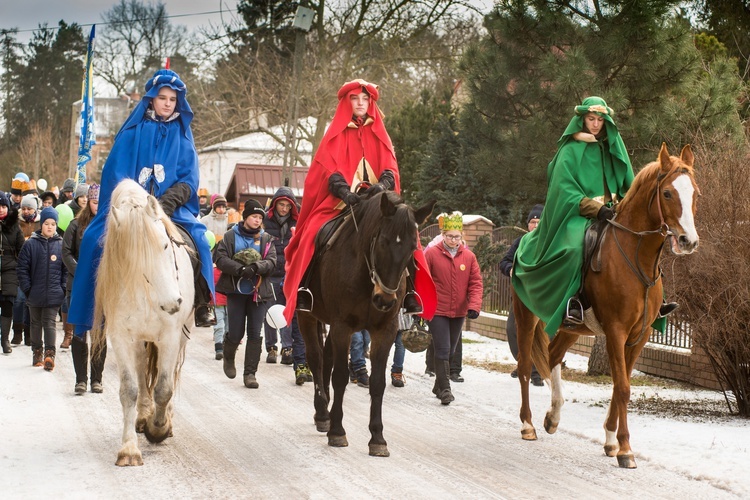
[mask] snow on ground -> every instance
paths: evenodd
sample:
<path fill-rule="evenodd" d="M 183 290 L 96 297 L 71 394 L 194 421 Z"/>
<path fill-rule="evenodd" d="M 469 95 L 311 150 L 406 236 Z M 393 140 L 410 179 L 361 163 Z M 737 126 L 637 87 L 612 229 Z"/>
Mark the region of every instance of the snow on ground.
<path fill-rule="evenodd" d="M 52 374 L 31 366 L 30 348 L 23 346 L 0 358 L 0 416 L 4 436 L 0 442 L 0 495 L 4 498 L 223 498 L 571 498 L 750 498 L 750 420 L 727 416 L 696 421 L 629 412 L 631 440 L 638 466 L 635 470 L 618 469 L 615 459 L 603 456 L 603 424 L 612 387 L 564 382 L 565 404 L 557 434 L 548 436 L 541 427 L 550 396 L 549 387 L 531 387 L 531 404 L 539 439 L 532 443 L 521 440 L 518 413 L 520 402 L 519 384 L 506 373 L 493 372 L 471 365 L 471 360 L 513 363 L 507 343 L 465 332 L 463 383 L 453 384 L 456 401 L 445 408 L 429 393 L 434 379 L 424 374 L 424 353 L 406 353 L 406 388 L 387 387 L 383 405 L 384 432 L 392 456 L 386 459 L 367 457 L 369 398 L 366 390 L 350 384 L 343 404 L 349 448 L 331 448 L 312 424 L 312 385 L 294 386 L 291 367 L 260 363 L 258 391 L 244 388 L 240 377 L 231 381 L 222 374 L 220 362 L 214 360 L 210 329 L 197 329 L 191 336 L 175 405 L 175 436 L 156 446 L 139 437 L 145 466 L 124 469 L 113 466 L 122 429 L 115 360 L 110 350 L 104 377 L 105 394 L 73 396 L 74 377 L 69 352 L 59 351 L 57 368 Z M 633 388 L 632 397 L 722 402 L 723 395 L 711 391 L 664 388 L 657 386 Z M 567 366 L 585 371 L 588 358 L 567 354 Z"/>

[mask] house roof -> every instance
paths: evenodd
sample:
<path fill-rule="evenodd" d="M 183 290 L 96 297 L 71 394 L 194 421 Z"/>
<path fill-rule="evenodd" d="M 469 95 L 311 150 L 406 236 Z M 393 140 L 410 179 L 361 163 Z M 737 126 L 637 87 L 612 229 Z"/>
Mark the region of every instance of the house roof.
<path fill-rule="evenodd" d="M 278 188 L 284 185 L 282 177 L 282 167 L 277 165 L 262 165 L 237 163 L 235 169 L 225 194 L 228 203 L 235 204 L 243 203 L 247 198 L 254 198 L 263 204 L 266 200 L 274 195 Z M 308 171 L 307 167 L 294 167 L 289 185 L 298 201 L 302 198 L 305 179 Z"/>
<path fill-rule="evenodd" d="M 268 128 L 268 132 L 261 131 L 251 133 L 205 147 L 198 150 L 198 153 L 210 152 L 220 150 L 227 151 L 225 150 L 264 152 L 274 152 L 283 150 L 283 146 L 278 139 L 284 140 L 285 136 L 285 131 L 283 126 L 277 126 Z M 302 139 L 297 144 L 295 148 L 302 156 L 310 155 L 313 149 L 312 145 L 309 141 Z M 300 121 L 300 128 L 307 130 L 311 137 L 314 131 L 316 120 L 313 118 L 307 118 Z"/>

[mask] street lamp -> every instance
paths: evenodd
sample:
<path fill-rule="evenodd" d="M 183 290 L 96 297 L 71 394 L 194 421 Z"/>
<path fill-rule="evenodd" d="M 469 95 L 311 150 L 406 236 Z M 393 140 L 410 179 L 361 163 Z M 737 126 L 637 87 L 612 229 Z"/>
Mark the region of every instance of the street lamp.
<path fill-rule="evenodd" d="M 282 181 L 285 186 L 290 186 L 291 182 L 293 158 L 291 151 L 296 139 L 299 116 L 299 93 L 304 53 L 306 49 L 306 34 L 311 28 L 315 12 L 311 9 L 300 5 L 296 10 L 293 26 L 296 30 L 293 69 L 293 81 L 289 103 L 282 171 Z"/>

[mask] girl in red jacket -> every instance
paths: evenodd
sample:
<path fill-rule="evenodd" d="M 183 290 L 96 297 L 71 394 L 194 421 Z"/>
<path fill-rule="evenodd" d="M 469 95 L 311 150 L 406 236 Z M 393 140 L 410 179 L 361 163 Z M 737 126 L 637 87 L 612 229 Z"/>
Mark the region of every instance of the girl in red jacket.
<path fill-rule="evenodd" d="M 481 273 L 476 257 L 462 242 L 463 236 L 463 215 L 459 212 L 454 212 L 450 215 L 443 213 L 438 216 L 438 222 L 443 238 L 442 242 L 428 249 L 425 254 L 428 266 L 437 290 L 437 310 L 429 325 L 433 340 L 436 380 L 432 391 L 444 406 L 454 400 L 450 385 L 450 355 L 454 352 L 461 333 L 465 317 L 472 319 L 478 317 L 482 302 L 483 288 Z"/>

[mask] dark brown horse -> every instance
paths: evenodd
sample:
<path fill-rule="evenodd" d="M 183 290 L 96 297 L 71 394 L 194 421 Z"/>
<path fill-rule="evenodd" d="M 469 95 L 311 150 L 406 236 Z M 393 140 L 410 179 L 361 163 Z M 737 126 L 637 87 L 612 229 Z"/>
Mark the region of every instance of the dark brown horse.
<path fill-rule="evenodd" d="M 636 360 L 649 337 L 650 325 L 656 319 L 662 299 L 663 288 L 659 268 L 659 262 L 664 245 L 668 244 L 673 253 L 680 255 L 693 253 L 699 242 L 694 220 L 697 199 L 700 193 L 694 178 L 692 151 L 688 145 L 684 147 L 679 158 L 670 156 L 664 144 L 656 162 L 650 163 L 639 172 L 626 196 L 617 208 L 617 216 L 606 228 L 601 246 L 601 269 L 594 272 L 590 267 L 585 276 L 585 291 L 601 329 L 589 322 L 573 329 L 561 328 L 550 343 L 541 322 L 521 301 L 515 293 L 513 300 L 518 333 L 518 369 L 522 400 L 520 415 L 523 439 L 536 440 L 529 402 L 529 384 L 532 362 L 551 387 L 551 404 L 544 421 L 545 431 L 555 433 L 560 420 L 560 411 L 564 401 L 561 389 L 560 364 L 567 349 L 575 343 L 579 335 L 604 334 L 614 386 L 607 417 L 604 425 L 606 437 L 604 448 L 607 456 L 617 456 L 619 467 L 636 468 L 636 463 L 630 446 L 627 412 L 630 395 L 630 377 Z"/>
<path fill-rule="evenodd" d="M 344 393 L 348 383 L 348 358 L 351 334 L 364 329 L 369 331 L 371 338 L 370 358 L 372 366 L 369 388 L 371 398 L 369 455 L 388 456 L 387 444 L 383 436 L 382 400 L 386 384 L 386 364 L 397 333 L 397 316 L 406 288 L 407 267 L 417 246 L 417 228 L 432 212 L 434 202 L 415 210 L 405 204 L 399 196 L 391 192 L 382 192 L 362 201 L 354 206 L 353 213 L 341 226 L 329 248 L 313 259 L 308 284 L 313 296 L 313 309 L 309 312 L 297 311 L 299 326 L 305 341 L 307 361 L 314 377 L 314 418 L 318 431 L 327 432 L 329 446 L 342 447 L 348 444 L 342 422 Z M 329 414 L 330 386 L 332 382 L 334 393 L 333 403 Z M 325 336 L 324 324 L 330 324 L 330 332 Z"/>

